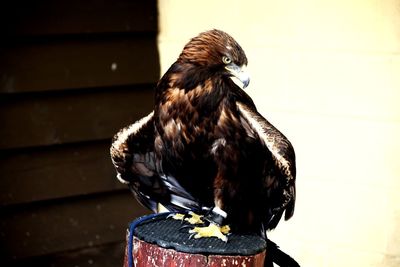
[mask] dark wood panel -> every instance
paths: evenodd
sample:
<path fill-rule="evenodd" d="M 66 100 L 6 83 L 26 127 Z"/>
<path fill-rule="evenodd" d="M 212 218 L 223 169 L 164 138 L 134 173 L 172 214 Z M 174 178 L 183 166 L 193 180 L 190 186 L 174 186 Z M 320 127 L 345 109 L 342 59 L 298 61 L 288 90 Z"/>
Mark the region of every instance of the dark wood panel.
<path fill-rule="evenodd" d="M 98 91 L 100 90 L 82 92 L 82 91 L 10 96 L 1 98 L 0 105 L 0 120 L 2 124 L 0 131 L 0 149 L 18 148 L 96 140 L 110 138 L 121 128 L 148 114 L 153 108 L 153 91 L 143 85 L 142 89 L 128 88 Z"/>
<path fill-rule="evenodd" d="M 72 196 L 103 192 L 126 188 L 126 186 L 120 183 L 116 178 L 116 174 L 109 155 L 110 139 L 98 142 L 80 143 L 76 144 L 32 149 L 20 151 L 6 151 L 0 152 L 0 171 L 1 175 L 0 184 L 0 206 L 61 198 Z"/>
<path fill-rule="evenodd" d="M 2 32 L 15 35 L 44 35 L 65 34 L 88 33 L 119 32 L 130 32 L 157 31 L 157 1 L 153 0 L 142 1 L 120 0 L 84 1 L 72 0 L 61 0 L 57 1 L 45 0 L 28 1 L 20 0 L 7 0 L 2 2 L 1 15 L 1 26 Z"/>
<path fill-rule="evenodd" d="M 122 191 L 111 194 L 93 195 L 85 199 L 66 199 L 62 201 L 45 202 L 40 205 L 23 206 L 9 210 L 2 210 L 0 217 L 0 258 L 2 262 L 9 260 L 54 253 L 81 248 L 90 247 L 113 242 L 122 242 L 125 238 L 128 223 L 135 218 L 149 212 L 136 203 L 130 192 Z"/>
<path fill-rule="evenodd" d="M 37 257 L 28 258 L 23 260 L 15 261 L 7 267 L 25 267 L 29 266 L 52 267 L 71 267 L 75 266 L 84 267 L 122 267 L 123 263 L 125 246 L 125 242 L 118 242 L 104 245 L 77 250 Z"/>
<path fill-rule="evenodd" d="M 7 265 L 7 267 L 24 267 L 29 266 L 52 267 L 69 267 L 73 266 L 86 267 L 110 267 L 123 266 L 124 251 L 125 243 L 123 242 L 118 242 L 79 250 L 36 257 L 15 261 Z"/>
<path fill-rule="evenodd" d="M 155 36 L 141 36 L 137 37 L 98 39 L 72 40 L 52 41 L 6 45 L 0 48 L 0 92 L 8 93 L 23 92 L 30 92 L 100 87 L 134 84 L 155 83 L 159 77 L 159 61 Z"/>

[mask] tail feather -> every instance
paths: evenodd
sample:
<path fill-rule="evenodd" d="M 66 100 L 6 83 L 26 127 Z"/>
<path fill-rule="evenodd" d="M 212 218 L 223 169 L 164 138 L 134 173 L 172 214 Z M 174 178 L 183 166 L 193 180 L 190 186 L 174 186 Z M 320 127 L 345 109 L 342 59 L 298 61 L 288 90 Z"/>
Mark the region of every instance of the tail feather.
<path fill-rule="evenodd" d="M 277 244 L 268 239 L 267 240 L 267 248 L 266 257 L 264 263 L 264 267 L 272 267 L 273 263 L 279 266 L 284 267 L 300 267 L 299 263 L 290 256 L 281 250 Z"/>
<path fill-rule="evenodd" d="M 267 228 L 269 230 L 275 229 L 279 222 L 283 214 L 284 210 L 285 209 L 281 209 L 275 214 L 274 214 L 268 223 Z"/>

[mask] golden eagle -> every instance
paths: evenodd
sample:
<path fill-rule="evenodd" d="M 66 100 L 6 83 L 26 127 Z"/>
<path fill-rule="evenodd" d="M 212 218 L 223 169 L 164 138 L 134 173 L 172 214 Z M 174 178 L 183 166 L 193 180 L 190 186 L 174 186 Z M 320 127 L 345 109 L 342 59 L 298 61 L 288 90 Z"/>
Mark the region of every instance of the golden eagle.
<path fill-rule="evenodd" d="M 292 217 L 295 204 L 295 178 L 296 174 L 294 149 L 288 139 L 260 114 L 252 100 L 243 90 L 249 83 L 249 77 L 246 72 L 247 58 L 241 46 L 228 34 L 219 30 L 211 30 L 200 34 L 189 41 L 177 59 L 159 81 L 156 88 L 154 111 L 115 135 L 111 148 L 111 155 L 119 180 L 129 185 L 139 202 L 156 213 L 158 203 L 173 211 L 192 211 L 205 215 L 208 220 L 217 225 L 229 224 L 233 232 L 256 232 L 265 237 L 265 231 L 276 227 L 283 214 L 286 220 Z"/>

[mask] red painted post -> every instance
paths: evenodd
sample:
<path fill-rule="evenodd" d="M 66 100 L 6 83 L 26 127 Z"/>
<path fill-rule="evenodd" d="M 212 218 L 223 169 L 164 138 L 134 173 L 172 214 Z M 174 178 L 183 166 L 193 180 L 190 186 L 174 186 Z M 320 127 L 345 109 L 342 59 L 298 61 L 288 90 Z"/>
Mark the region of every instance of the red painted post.
<path fill-rule="evenodd" d="M 139 237 L 136 230 L 133 239 L 132 254 L 128 253 L 128 242 L 126 247 L 124 263 L 124 267 L 129 267 L 128 262 L 128 257 L 133 256 L 134 267 L 148 267 L 152 266 L 163 267 L 182 267 L 186 266 L 191 267 L 218 267 L 222 266 L 231 267 L 235 266 L 252 267 L 263 267 L 266 253 L 264 240 L 256 236 L 235 235 L 233 234 L 228 237 L 229 244 L 216 239 L 207 241 L 190 239 L 188 234 L 179 230 L 180 223 L 166 220 L 158 221 L 153 224 L 147 224 L 142 228 L 148 228 L 142 231 L 138 225 Z M 198 247 L 204 246 L 206 242 L 205 251 Z M 176 238 L 178 235 L 182 235 L 183 239 Z M 127 239 L 129 243 L 129 231 L 128 231 Z M 176 224 L 171 227 L 171 223 Z M 164 224 L 168 224 L 167 229 Z"/>
<path fill-rule="evenodd" d="M 148 267 L 152 266 L 163 267 L 179 267 L 183 266 L 194 267 L 219 267 L 223 266 L 230 267 L 236 266 L 247 267 L 260 267 L 264 266 L 265 250 L 257 254 L 244 256 L 238 255 L 210 255 L 194 254 L 179 252 L 173 249 L 166 249 L 153 244 L 150 244 L 134 237 L 133 254 L 134 267 Z M 128 267 L 127 253 L 124 262 L 124 267 Z"/>

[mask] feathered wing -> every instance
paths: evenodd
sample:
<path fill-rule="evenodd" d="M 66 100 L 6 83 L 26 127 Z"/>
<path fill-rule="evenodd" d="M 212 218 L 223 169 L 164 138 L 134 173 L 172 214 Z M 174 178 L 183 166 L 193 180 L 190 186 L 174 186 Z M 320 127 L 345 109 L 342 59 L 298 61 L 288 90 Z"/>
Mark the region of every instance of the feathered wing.
<path fill-rule="evenodd" d="M 252 134 L 256 133 L 260 139 L 261 143 L 271 152 L 273 163 L 271 170 L 267 172 L 264 182 L 266 193 L 266 201 L 268 201 L 268 207 L 270 210 L 265 212 L 271 213 L 267 217 L 269 221 L 265 223 L 266 229 L 272 229 L 276 227 L 284 212 L 285 212 L 285 220 L 290 219 L 294 213 L 295 201 L 295 178 L 296 174 L 295 157 L 294 149 L 288 139 L 263 117 L 259 114 L 254 106 L 237 102 L 237 107 L 240 113 L 241 119 L 245 121 L 248 126 Z"/>
<path fill-rule="evenodd" d="M 114 136 L 110 150 L 111 158 L 117 173 L 117 177 L 120 182 L 127 184 L 132 191 L 139 202 L 146 207 L 154 211 L 157 211 L 157 199 L 165 197 L 165 193 L 156 174 L 156 164 L 154 154 L 152 147 L 154 142 L 153 117 L 153 112 L 131 125 L 122 129 Z"/>
<path fill-rule="evenodd" d="M 123 183 L 127 184 L 137 199 L 141 204 L 154 212 L 158 212 L 158 203 L 170 210 L 195 210 L 199 208 L 191 195 L 179 185 L 173 177 L 163 175 L 160 169 L 160 163 L 157 159 L 154 150 L 155 131 L 154 130 L 154 111 L 131 125 L 122 129 L 114 136 L 110 150 L 111 158 L 117 172 L 117 178 Z"/>

